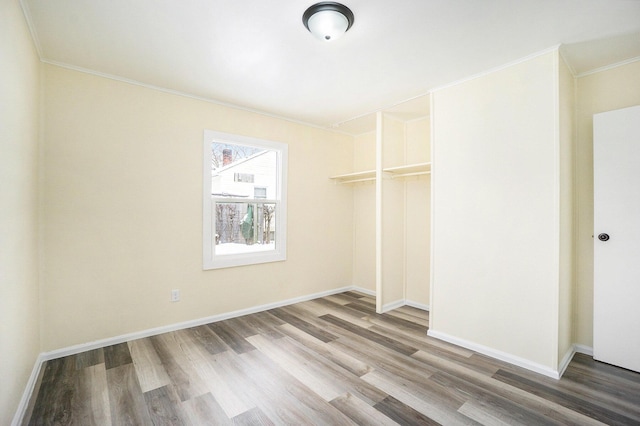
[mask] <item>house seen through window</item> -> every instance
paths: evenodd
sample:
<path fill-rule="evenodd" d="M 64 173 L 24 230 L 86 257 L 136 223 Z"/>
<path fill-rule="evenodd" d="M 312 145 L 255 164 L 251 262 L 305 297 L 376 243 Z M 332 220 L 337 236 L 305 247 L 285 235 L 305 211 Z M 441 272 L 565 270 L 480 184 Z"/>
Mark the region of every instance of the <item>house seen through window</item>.
<path fill-rule="evenodd" d="M 204 268 L 207 269 L 284 260 L 286 255 L 286 181 L 283 177 L 286 173 L 286 145 L 269 141 L 207 131 L 205 135 L 205 158 L 204 173 L 205 177 L 204 224 Z"/>

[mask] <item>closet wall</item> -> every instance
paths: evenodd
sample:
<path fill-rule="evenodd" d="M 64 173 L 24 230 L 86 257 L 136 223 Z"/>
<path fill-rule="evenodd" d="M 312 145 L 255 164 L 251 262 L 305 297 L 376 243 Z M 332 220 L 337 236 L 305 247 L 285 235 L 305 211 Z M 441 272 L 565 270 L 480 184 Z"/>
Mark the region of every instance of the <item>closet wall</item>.
<path fill-rule="evenodd" d="M 353 189 L 354 215 L 353 222 L 354 226 L 353 269 L 353 285 L 375 293 L 376 287 L 376 195 L 375 176 L 376 154 L 376 135 L 375 130 L 356 136 L 354 140 L 354 166 L 353 171 L 368 171 L 369 176 L 363 181 L 349 183 Z"/>
<path fill-rule="evenodd" d="M 405 243 L 406 247 L 405 254 L 406 269 L 405 278 L 405 298 L 408 303 L 418 307 L 426 308 L 430 305 L 429 296 L 431 237 L 430 220 L 431 198 L 431 174 L 404 177 L 406 195 L 405 202 Z M 407 163 L 430 163 L 430 120 L 428 116 L 406 122 L 405 145 Z"/>
<path fill-rule="evenodd" d="M 377 113 L 372 117 L 364 117 L 372 126 L 354 138 L 354 169 L 348 173 L 333 177 L 338 183 L 351 185 L 353 189 L 354 211 L 354 253 L 353 284 L 376 293 L 377 311 L 383 312 L 405 304 L 427 309 L 429 304 L 430 224 L 430 152 L 429 99 L 426 95 Z"/>
<path fill-rule="evenodd" d="M 396 179 L 380 171 L 404 165 L 404 123 L 391 117 L 386 113 L 378 113 L 378 129 L 377 142 L 378 162 L 382 164 L 378 171 L 376 183 L 377 188 L 376 199 L 378 205 L 378 227 L 377 237 L 381 239 L 377 247 L 376 299 L 378 312 L 383 312 L 404 304 L 404 296 L 405 284 L 404 280 L 405 258 L 404 242 L 405 238 L 405 203 L 404 182 L 400 179 Z"/>

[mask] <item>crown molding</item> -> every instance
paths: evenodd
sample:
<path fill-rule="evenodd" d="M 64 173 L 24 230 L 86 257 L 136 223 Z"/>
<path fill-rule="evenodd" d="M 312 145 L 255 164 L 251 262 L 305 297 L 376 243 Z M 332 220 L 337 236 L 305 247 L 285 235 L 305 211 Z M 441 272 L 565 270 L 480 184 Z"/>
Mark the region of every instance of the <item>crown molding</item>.
<path fill-rule="evenodd" d="M 630 58 L 626 60 L 605 66 L 577 74 L 575 78 L 580 78 L 610 70 L 623 66 L 636 62 L 640 61 L 640 56 L 638 57 Z"/>
<path fill-rule="evenodd" d="M 493 68 L 491 68 L 481 72 L 441 86 L 431 89 L 429 93 L 433 93 L 439 91 L 465 83 L 469 81 L 477 79 L 511 67 L 531 60 L 538 57 L 560 50 L 560 45 L 555 45 L 555 46 L 539 51 L 518 59 Z"/>
<path fill-rule="evenodd" d="M 140 81 L 97 71 L 65 63 L 44 58 L 40 54 L 40 61 L 46 64 L 82 73 L 96 76 L 157 91 L 173 95 L 192 99 L 224 107 L 285 121 L 295 124 L 320 130 L 341 134 L 346 134 L 331 127 L 320 125 L 275 114 L 269 113 L 263 110 L 255 109 L 196 95 L 186 92 L 145 83 Z"/>

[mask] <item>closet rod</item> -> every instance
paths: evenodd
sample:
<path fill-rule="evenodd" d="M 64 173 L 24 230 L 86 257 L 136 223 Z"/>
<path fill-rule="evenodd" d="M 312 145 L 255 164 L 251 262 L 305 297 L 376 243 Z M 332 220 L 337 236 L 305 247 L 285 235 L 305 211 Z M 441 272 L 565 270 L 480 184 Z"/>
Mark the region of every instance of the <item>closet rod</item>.
<path fill-rule="evenodd" d="M 432 172 L 428 171 L 424 171 L 422 172 L 405 173 L 401 174 L 392 174 L 391 177 L 393 179 L 402 177 L 415 176 L 429 174 Z"/>
<path fill-rule="evenodd" d="M 353 180 L 336 181 L 341 184 L 346 184 L 360 182 L 368 181 L 372 181 L 376 179 L 375 177 L 369 177 L 371 178 L 352 179 Z"/>

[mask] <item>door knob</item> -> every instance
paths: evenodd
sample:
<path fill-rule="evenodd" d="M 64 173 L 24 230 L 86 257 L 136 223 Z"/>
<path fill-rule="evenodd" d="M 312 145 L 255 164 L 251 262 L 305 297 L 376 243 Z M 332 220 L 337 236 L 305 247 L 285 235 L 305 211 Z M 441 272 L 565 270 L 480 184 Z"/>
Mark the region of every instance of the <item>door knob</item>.
<path fill-rule="evenodd" d="M 598 239 L 601 241 L 607 241 L 611 238 L 610 237 L 609 235 L 605 233 L 602 233 L 598 235 Z"/>

